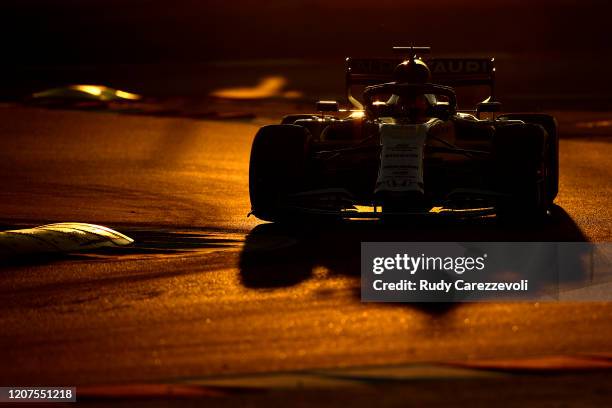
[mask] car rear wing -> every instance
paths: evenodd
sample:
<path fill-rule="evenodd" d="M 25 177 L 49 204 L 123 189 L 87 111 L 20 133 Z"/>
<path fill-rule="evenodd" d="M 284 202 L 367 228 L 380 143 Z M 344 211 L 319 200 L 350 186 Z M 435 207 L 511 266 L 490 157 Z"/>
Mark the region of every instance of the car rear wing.
<path fill-rule="evenodd" d="M 433 58 L 424 60 L 432 72 L 432 83 L 453 87 L 462 86 L 471 86 L 484 85 L 490 88 L 491 100 L 495 100 L 495 70 L 493 58 Z M 374 85 L 393 81 L 393 72 L 396 66 L 403 62 L 406 58 L 346 58 L 346 81 L 347 97 L 353 104 L 357 103 L 361 105 L 351 94 L 351 88 L 355 85 Z"/>

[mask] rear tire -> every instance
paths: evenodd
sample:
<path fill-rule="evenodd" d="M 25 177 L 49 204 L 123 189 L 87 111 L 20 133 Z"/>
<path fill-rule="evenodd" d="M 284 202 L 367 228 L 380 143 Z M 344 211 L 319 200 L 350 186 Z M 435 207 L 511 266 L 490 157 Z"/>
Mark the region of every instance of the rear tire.
<path fill-rule="evenodd" d="M 254 139 L 251 151 L 249 173 L 249 188 L 252 214 L 265 221 L 278 221 L 289 216 L 282 205 L 288 194 L 299 191 L 303 189 L 306 173 L 305 168 L 311 140 L 311 135 L 304 127 L 292 125 L 272 125 L 263 127 L 259 130 Z"/>
<path fill-rule="evenodd" d="M 497 214 L 500 219 L 528 219 L 541 218 L 546 215 L 552 204 L 551 194 L 549 190 L 551 184 L 550 179 L 551 158 L 549 137 L 547 133 L 540 125 L 530 124 L 511 124 L 497 129 L 494 141 L 494 146 L 496 154 L 497 178 L 500 184 L 499 190 L 508 196 L 499 199 L 496 208 Z"/>

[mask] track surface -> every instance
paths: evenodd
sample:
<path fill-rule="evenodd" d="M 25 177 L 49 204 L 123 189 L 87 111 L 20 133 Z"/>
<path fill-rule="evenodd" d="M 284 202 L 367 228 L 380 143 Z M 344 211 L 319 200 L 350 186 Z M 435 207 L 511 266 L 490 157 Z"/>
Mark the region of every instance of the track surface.
<path fill-rule="evenodd" d="M 259 123 L 206 121 L 4 107 L 0 111 L 0 222 L 7 228 L 61 221 L 91 222 L 109 226 L 135 238 L 137 246 L 126 250 L 0 265 L 0 348 L 2 356 L 0 384 L 87 384 L 144 381 L 165 382 L 187 377 L 327 367 L 567 354 L 612 352 L 612 305 L 608 303 L 560 303 L 405 305 L 361 304 L 359 298 L 359 242 L 366 240 L 513 240 L 610 241 L 612 236 L 611 175 L 610 113 L 561 113 L 561 189 L 552 221 L 544 226 L 500 226 L 491 220 L 387 229 L 363 222 L 327 231 L 289 231 L 245 217 L 249 210 L 247 177 L 250 143 Z"/>

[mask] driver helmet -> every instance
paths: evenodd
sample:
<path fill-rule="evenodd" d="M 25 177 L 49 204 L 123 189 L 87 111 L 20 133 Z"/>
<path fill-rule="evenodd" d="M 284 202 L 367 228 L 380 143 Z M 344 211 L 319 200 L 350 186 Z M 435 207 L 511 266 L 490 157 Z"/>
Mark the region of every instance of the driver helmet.
<path fill-rule="evenodd" d="M 415 93 L 413 94 L 393 95 L 388 103 L 394 106 L 396 114 L 402 116 L 408 116 L 415 119 L 424 117 L 431 103 L 427 95 Z M 423 84 L 429 82 L 431 78 L 431 72 L 425 63 L 419 59 L 411 59 L 403 62 L 396 67 L 394 71 L 394 75 L 397 82 L 402 83 L 408 83 Z"/>
<path fill-rule="evenodd" d="M 409 117 L 416 119 L 424 118 L 426 115 L 428 110 L 431 105 L 425 94 L 404 94 L 402 95 L 393 95 L 391 103 L 394 106 L 395 114 L 399 116 Z"/>
<path fill-rule="evenodd" d="M 394 73 L 395 81 L 403 83 L 428 83 L 431 79 L 431 72 L 427 65 L 421 59 L 409 59 L 396 66 Z"/>

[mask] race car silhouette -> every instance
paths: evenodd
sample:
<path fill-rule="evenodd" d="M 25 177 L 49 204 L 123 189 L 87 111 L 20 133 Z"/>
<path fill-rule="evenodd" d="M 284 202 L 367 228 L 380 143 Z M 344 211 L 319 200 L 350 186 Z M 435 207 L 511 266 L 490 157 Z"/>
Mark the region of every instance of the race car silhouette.
<path fill-rule="evenodd" d="M 321 101 L 317 103 L 318 114 L 288 115 L 279 124 L 262 127 L 255 136 L 251 150 L 249 183 L 252 214 L 263 220 L 279 222 L 325 218 L 389 218 L 422 215 L 482 216 L 495 214 L 499 217 L 531 219 L 546 216 L 558 192 L 559 169 L 557 123 L 553 116 L 537 113 L 496 114 L 501 111 L 501 104 L 495 100 L 494 59 L 425 59 L 421 56 L 429 52 L 429 47 L 393 47 L 403 58 L 371 59 L 347 59 L 346 80 L 347 98 L 354 108 L 341 110 L 336 101 Z M 491 95 L 470 111 L 458 111 L 455 87 L 486 85 Z M 355 86 L 364 86 L 361 99 L 352 95 Z"/>

